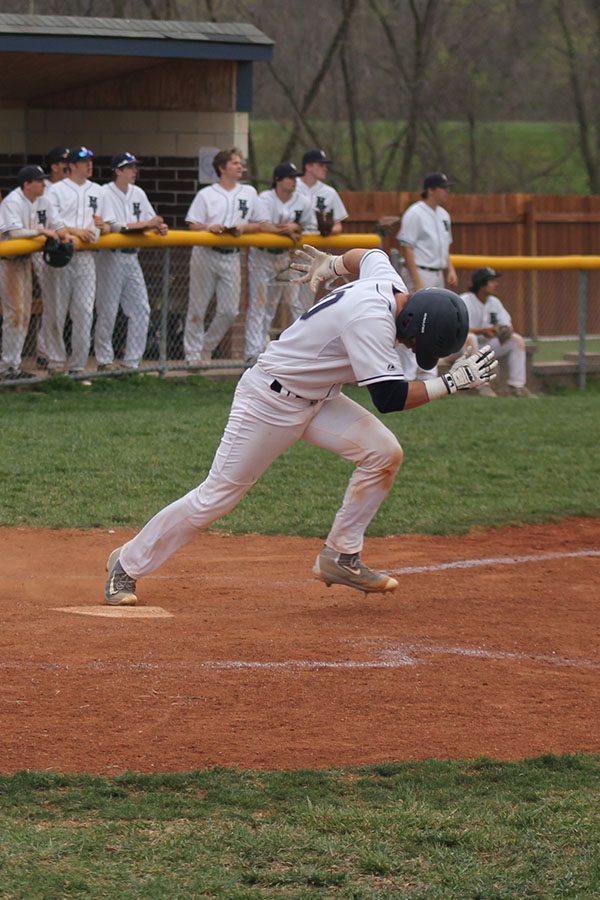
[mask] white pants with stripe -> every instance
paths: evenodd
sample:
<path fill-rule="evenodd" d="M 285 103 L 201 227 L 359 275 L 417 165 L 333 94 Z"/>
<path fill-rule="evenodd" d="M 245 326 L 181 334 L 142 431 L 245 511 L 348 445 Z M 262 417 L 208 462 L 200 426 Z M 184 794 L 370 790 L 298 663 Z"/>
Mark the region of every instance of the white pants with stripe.
<path fill-rule="evenodd" d="M 391 489 L 402 460 L 402 449 L 394 435 L 371 413 L 344 395 L 315 403 L 272 391 L 269 386 L 271 378 L 255 366 L 245 372 L 237 387 L 226 428 L 207 477 L 201 484 L 154 516 L 137 535 L 122 548 L 120 560 L 126 572 L 134 578 L 151 573 L 202 530 L 219 519 L 235 507 L 275 459 L 300 439 L 331 451 L 355 463 L 355 468 L 327 539 L 327 544 L 337 552 L 352 553 L 362 550 L 365 530 Z"/>
<path fill-rule="evenodd" d="M 112 339 L 119 304 L 128 320 L 126 344 L 123 362 L 129 367 L 134 368 L 138 367 L 146 348 L 150 310 L 146 285 L 137 254 L 125 253 L 118 251 L 98 251 L 96 259 L 97 285 L 96 300 L 95 352 L 97 363 L 101 365 L 111 364 L 115 358 Z"/>
<path fill-rule="evenodd" d="M 212 353 L 233 324 L 239 311 L 241 286 L 240 277 L 241 270 L 239 252 L 224 254 L 210 247 L 194 246 L 191 252 L 190 266 L 189 301 L 184 333 L 184 345 L 185 357 L 188 362 L 198 362 Z M 213 294 L 216 298 L 216 310 L 210 326 L 205 332 L 205 317 Z"/>
<path fill-rule="evenodd" d="M 20 369 L 23 348 L 28 330 L 31 313 L 32 295 L 32 264 L 29 256 L 15 259 L 0 259 L 0 294 L 2 314 L 2 353 L 0 370 L 4 371 L 10 368 Z"/>
<path fill-rule="evenodd" d="M 45 336 L 49 370 L 64 368 L 66 361 L 66 353 L 63 336 L 65 322 L 68 313 L 72 321 L 72 351 L 68 366 L 70 370 L 81 371 L 86 367 L 89 354 L 96 284 L 96 271 L 93 251 L 80 251 L 75 253 L 68 265 L 62 268 L 55 268 L 48 266 L 44 279 L 44 286 L 48 300 L 48 329 Z"/>

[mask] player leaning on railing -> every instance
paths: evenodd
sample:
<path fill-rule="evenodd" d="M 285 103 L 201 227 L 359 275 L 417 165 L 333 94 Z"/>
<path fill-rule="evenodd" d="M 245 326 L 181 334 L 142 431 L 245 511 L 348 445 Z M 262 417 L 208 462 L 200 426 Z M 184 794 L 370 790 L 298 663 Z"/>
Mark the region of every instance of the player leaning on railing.
<path fill-rule="evenodd" d="M 494 379 L 497 362 L 489 346 L 455 363 L 449 373 L 429 381 L 406 383 L 398 365 L 397 341 L 413 350 L 421 366 L 431 368 L 439 358 L 458 351 L 466 340 L 468 321 L 464 302 L 449 290 L 433 288 L 420 290 L 411 297 L 383 250 L 351 250 L 336 258 L 306 245 L 297 264 L 313 291 L 333 275 L 359 276 L 357 280 L 333 291 L 289 327 L 243 375 L 237 387 L 225 432 L 209 473 L 202 484 L 158 513 L 131 541 L 110 553 L 104 602 L 111 605 L 135 605 L 136 579 L 153 571 L 196 534 L 232 510 L 273 461 L 300 439 L 334 452 L 355 463 L 355 469 L 324 547 L 314 563 L 313 575 L 327 584 L 342 584 L 365 592 L 390 591 L 399 585 L 393 577 L 369 569 L 360 558 L 365 530 L 390 490 L 404 453 L 395 436 L 369 411 L 340 392 L 344 384 L 355 383 L 367 387 L 378 410 L 385 413 L 413 408 L 460 390 L 473 388 Z"/>

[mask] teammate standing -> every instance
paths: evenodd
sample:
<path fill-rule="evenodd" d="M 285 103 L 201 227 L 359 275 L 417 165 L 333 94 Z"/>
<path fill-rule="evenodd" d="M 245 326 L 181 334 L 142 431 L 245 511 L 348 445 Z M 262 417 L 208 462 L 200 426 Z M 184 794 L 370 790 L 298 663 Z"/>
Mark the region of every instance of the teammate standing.
<path fill-rule="evenodd" d="M 98 372 L 113 369 L 114 355 L 112 339 L 119 304 L 128 320 L 127 337 L 123 363 L 128 370 L 138 368 L 146 346 L 150 310 L 146 285 L 137 254 L 138 248 L 123 248 L 115 250 L 103 250 L 98 252 L 96 259 L 97 283 L 96 303 L 95 350 Z M 139 162 L 133 154 L 124 152 L 112 156 L 111 165 L 114 179 L 103 187 L 104 210 L 103 218 L 113 232 L 142 232 L 152 230 L 162 235 L 167 234 L 168 229 L 161 216 L 157 215 L 143 190 L 135 184 L 139 169 Z"/>
<path fill-rule="evenodd" d="M 32 262 L 30 254 L 13 257 L 0 257 L 0 294 L 2 310 L 2 352 L 0 364 L 0 375 L 5 380 L 27 379 L 34 376 L 21 369 L 22 353 L 30 321 L 32 297 Z M 9 193 L 0 205 L 0 232 L 2 239 L 29 238 L 41 235 L 55 236 L 54 232 L 46 227 L 47 209 L 43 195 L 45 174 L 41 167 L 29 164 L 20 170 L 17 177 L 18 187 Z"/>
<path fill-rule="evenodd" d="M 281 301 L 286 301 L 290 310 L 300 288 L 298 284 L 274 283 L 273 278 L 290 265 L 290 251 L 285 248 L 262 248 L 252 247 L 249 251 L 249 300 L 246 318 L 245 339 L 245 361 L 254 363 L 268 342 L 271 325 Z M 262 230 L 288 237 L 295 241 L 310 227 L 313 219 L 312 209 L 309 199 L 297 189 L 297 180 L 300 174 L 292 162 L 282 162 L 274 168 L 272 187 L 259 194 L 258 218 L 262 220 Z"/>
<path fill-rule="evenodd" d="M 77 374 L 84 370 L 88 361 L 96 284 L 96 270 L 93 252 L 85 249 L 85 244 L 96 241 L 100 234 L 103 210 L 102 186 L 90 180 L 93 170 L 93 152 L 84 146 L 71 150 L 68 157 L 69 175 L 63 180 L 52 185 L 47 192 L 50 209 L 51 224 L 63 242 L 77 238 L 81 248 L 66 267 L 58 269 L 48 269 L 45 276 L 49 305 L 50 326 L 46 335 L 49 360 L 47 369 L 50 373 L 63 371 L 67 362 L 63 334 L 67 312 L 72 320 L 72 351 L 69 363 L 69 374 Z"/>
<path fill-rule="evenodd" d="M 402 247 L 406 264 L 402 274 L 410 290 L 415 291 L 425 287 L 440 287 L 456 288 L 458 281 L 454 267 L 449 256 L 449 249 L 452 242 L 451 219 L 445 208 L 451 185 L 444 173 L 432 173 L 425 177 L 421 194 L 422 199 L 408 207 L 403 216 L 397 238 Z M 401 351 L 401 360 L 408 378 L 420 377 L 424 379 L 438 375 L 436 367 L 430 372 L 418 371 L 414 360 Z"/>
<path fill-rule="evenodd" d="M 47 368 L 48 358 L 47 341 L 46 337 L 48 328 L 48 302 L 45 298 L 44 280 L 46 269 L 41 253 L 37 253 L 32 256 L 33 267 L 40 289 L 42 305 L 42 313 L 40 326 L 37 339 L 37 364 L 39 368 Z M 45 190 L 66 177 L 69 171 L 67 160 L 69 153 L 69 148 L 58 146 L 49 150 L 45 158 L 45 164 L 48 176 L 45 180 Z"/>
<path fill-rule="evenodd" d="M 397 580 L 368 568 L 360 559 L 364 532 L 390 490 L 402 460 L 402 449 L 394 436 L 374 414 L 341 393 L 343 385 L 356 382 L 368 388 L 376 408 L 383 413 L 413 408 L 463 389 L 473 388 L 493 378 L 496 365 L 492 349 L 483 348 L 477 355 L 457 361 L 448 374 L 426 382 L 407 383 L 399 367 L 395 342 L 400 341 L 415 353 L 420 364 L 430 369 L 440 356 L 456 352 L 464 343 L 467 332 L 467 311 L 461 298 L 449 291 L 436 289 L 420 291 L 409 298 L 405 285 L 382 250 L 352 250 L 334 257 L 307 246 L 297 254 L 306 261 L 293 264 L 304 271 L 314 293 L 323 281 L 343 274 L 360 278 L 332 292 L 291 325 L 240 378 L 224 434 L 209 473 L 201 485 L 158 513 L 131 541 L 109 554 L 105 601 L 109 605 L 135 605 L 136 579 L 155 570 L 196 534 L 232 510 L 274 460 L 300 439 L 331 451 L 353 462 L 356 466 L 326 542 L 313 567 L 314 576 L 328 584 L 342 584 L 364 592 L 387 591 L 397 588 Z"/>
<path fill-rule="evenodd" d="M 191 253 L 190 270 L 189 301 L 184 333 L 184 347 L 186 363 L 195 365 L 212 358 L 213 352 L 234 322 L 239 310 L 241 285 L 241 276 L 239 247 L 194 246 Z M 207 231 L 217 234 L 229 233 L 236 236 L 260 231 L 261 227 L 257 220 L 257 192 L 251 185 L 241 184 L 244 168 L 241 151 L 234 148 L 220 151 L 213 160 L 213 166 L 219 181 L 200 190 L 194 199 L 185 218 L 191 231 Z M 211 323 L 205 332 L 205 318 L 212 296 L 216 294 L 216 310 Z"/>

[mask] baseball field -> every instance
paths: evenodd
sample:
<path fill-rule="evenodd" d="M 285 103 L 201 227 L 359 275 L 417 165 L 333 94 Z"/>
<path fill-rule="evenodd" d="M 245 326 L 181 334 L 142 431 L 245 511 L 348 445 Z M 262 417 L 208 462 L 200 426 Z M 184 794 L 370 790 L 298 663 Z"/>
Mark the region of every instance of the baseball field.
<path fill-rule="evenodd" d="M 0 896 L 10 898 L 265 898 L 592 898 L 600 894 L 600 667 L 598 613 L 600 570 L 600 388 L 556 392 L 535 399 L 456 397 L 384 419 L 404 446 L 405 460 L 394 487 L 368 532 L 363 558 L 401 581 L 396 593 L 370 596 L 315 581 L 310 570 L 351 474 L 349 463 L 301 443 L 277 461 L 237 509 L 138 585 L 139 607 L 111 609 L 102 605 L 105 558 L 157 510 L 203 480 L 226 420 L 234 383 L 192 378 L 179 382 L 132 376 L 88 385 L 54 378 L 34 391 L 0 395 L 3 485 L 0 503 L 1 585 Z M 367 391 L 348 390 L 371 409 Z"/>

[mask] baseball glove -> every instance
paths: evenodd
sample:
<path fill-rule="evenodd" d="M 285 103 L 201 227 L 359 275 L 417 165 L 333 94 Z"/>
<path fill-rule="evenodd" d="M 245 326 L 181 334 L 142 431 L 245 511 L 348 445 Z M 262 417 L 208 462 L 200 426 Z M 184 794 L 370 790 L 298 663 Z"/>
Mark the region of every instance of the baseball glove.
<path fill-rule="evenodd" d="M 316 213 L 317 223 L 321 236 L 328 237 L 331 233 L 334 225 L 333 216 L 333 210 L 324 213 L 317 209 Z"/>
<path fill-rule="evenodd" d="M 497 337 L 501 345 L 511 339 L 512 333 L 512 328 L 506 325 L 498 326 L 497 333 Z"/>
<path fill-rule="evenodd" d="M 72 242 L 67 242 L 63 243 L 52 237 L 48 237 L 45 243 L 43 251 L 43 258 L 45 263 L 52 267 L 61 268 L 69 264 L 72 258 L 74 251 L 74 247 Z"/>

